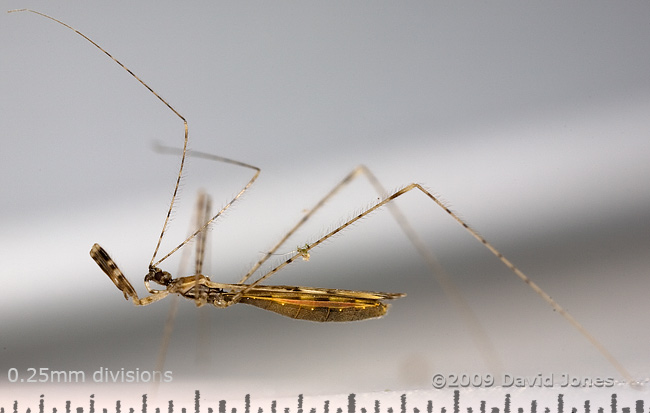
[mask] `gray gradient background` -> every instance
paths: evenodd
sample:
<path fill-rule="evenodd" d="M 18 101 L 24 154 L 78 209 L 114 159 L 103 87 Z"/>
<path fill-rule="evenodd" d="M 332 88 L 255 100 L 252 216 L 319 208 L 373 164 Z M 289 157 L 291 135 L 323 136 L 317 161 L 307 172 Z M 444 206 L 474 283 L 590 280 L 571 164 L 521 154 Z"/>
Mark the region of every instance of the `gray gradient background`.
<path fill-rule="evenodd" d="M 397 3 L 228 2 L 174 3 L 4 1 L 3 9 L 32 7 L 63 20 L 93 38 L 146 81 L 189 119 L 191 147 L 261 166 L 263 174 L 251 192 L 213 229 L 209 273 L 216 281 L 233 282 L 323 194 L 357 164 L 367 164 L 390 189 L 416 180 L 435 191 L 598 337 L 638 379 L 650 376 L 647 323 L 650 259 L 650 82 L 649 3 L 518 4 L 401 2 Z M 138 309 L 126 301 L 87 255 L 92 243 L 101 242 L 139 291 L 171 194 L 178 159 L 151 151 L 155 139 L 174 147 L 182 144 L 182 123 L 127 74 L 77 35 L 40 17 L 26 13 L 0 16 L 0 115 L 2 122 L 0 245 L 2 296 L 0 303 L 0 383 L 6 382 L 8 368 L 46 367 L 55 370 L 84 370 L 89 377 L 98 367 L 153 370 L 169 301 Z M 324 325 L 291 320 L 247 306 L 197 311 L 191 302 L 181 302 L 166 366 L 174 375 L 174 386 L 199 386 L 230 393 L 285 394 L 429 388 L 433 373 L 489 373 L 460 318 L 387 212 L 377 213 L 313 252 L 310 263 L 297 263 L 272 279 L 272 283 L 406 292 L 384 319 L 350 324 Z M 434 204 L 414 192 L 398 202 L 475 310 L 500 355 L 502 372 L 525 375 L 570 373 L 581 376 L 621 378 L 583 338 Z M 220 206 L 249 179 L 249 171 L 192 159 L 165 246 L 168 250 L 186 232 L 197 187 L 207 187 Z M 369 186 L 363 180 L 353 184 L 296 236 L 283 251 L 312 239 L 377 198 Z M 177 271 L 173 259 L 165 269 Z"/>

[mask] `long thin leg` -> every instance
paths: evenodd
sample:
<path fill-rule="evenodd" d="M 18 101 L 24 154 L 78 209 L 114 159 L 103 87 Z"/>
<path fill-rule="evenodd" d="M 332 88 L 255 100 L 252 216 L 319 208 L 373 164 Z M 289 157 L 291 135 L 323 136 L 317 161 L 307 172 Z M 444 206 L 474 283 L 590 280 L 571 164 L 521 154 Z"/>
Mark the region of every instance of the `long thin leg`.
<path fill-rule="evenodd" d="M 155 262 L 163 238 L 168 226 L 177 195 L 183 173 L 184 166 L 186 157 L 190 151 L 187 150 L 189 134 L 188 133 L 188 124 L 185 118 L 164 99 L 147 84 L 123 64 L 95 42 L 87 36 L 71 26 L 57 19 L 40 12 L 29 9 L 18 9 L 9 11 L 9 13 L 22 12 L 28 12 L 36 14 L 56 22 L 73 31 L 96 47 L 132 76 L 155 96 L 177 116 L 183 121 L 184 127 L 184 141 L 181 153 L 181 160 L 177 177 L 169 208 L 165 218 L 161 232 L 149 265 L 150 268 L 158 266 L 163 261 L 179 249 L 195 236 L 204 230 L 238 199 L 253 183 L 257 178 L 260 172 L 260 168 L 237 161 L 212 155 L 201 153 L 194 153 L 194 156 L 207 158 L 250 168 L 255 170 L 256 172 L 246 186 L 221 210 L 180 244 L 162 258 Z M 162 152 L 169 148 L 162 147 Z"/>
<path fill-rule="evenodd" d="M 197 205 L 197 215 L 195 223 L 196 228 L 201 228 L 211 215 L 211 199 L 206 193 L 200 192 L 198 196 Z M 195 259 L 195 268 L 194 270 L 197 275 L 202 274 L 206 248 L 207 235 L 208 229 L 205 229 L 200 233 L 196 242 Z"/>
<path fill-rule="evenodd" d="M 402 212 L 396 203 L 387 203 L 387 207 L 402 230 L 423 259 L 434 277 L 442 289 L 445 296 L 449 298 L 466 326 L 482 358 L 494 373 L 501 376 L 502 370 L 501 361 L 497 351 L 478 318 L 456 286 L 452 279 L 436 258 L 433 252 L 429 249 Z M 360 165 L 354 171 L 364 175 L 375 189 L 384 199 L 389 194 L 373 173 L 365 165 Z"/>
<path fill-rule="evenodd" d="M 198 234 L 196 241 L 195 256 L 195 266 L 194 270 L 195 276 L 195 283 L 198 285 L 202 271 L 206 249 L 207 233 L 209 229 L 207 227 Z M 208 221 L 211 214 L 211 199 L 207 194 L 201 191 L 198 196 L 196 210 L 195 228 L 203 228 L 204 223 Z M 198 308 L 206 303 L 206 298 L 196 294 L 195 302 Z"/>
<path fill-rule="evenodd" d="M 387 207 L 402 230 L 424 260 L 436 280 L 461 316 L 484 360 L 493 372 L 497 373 L 501 372 L 501 363 L 497 352 L 474 312 L 464 299 L 449 276 L 438 262 L 433 253 L 429 250 L 395 203 L 386 203 Z M 373 173 L 365 165 L 359 165 L 347 175 L 337 184 L 320 200 L 257 262 L 239 282 L 241 284 L 248 280 L 295 232 L 332 198 L 356 178 L 361 175 L 365 176 L 378 194 L 383 198 L 387 197 L 387 192 Z M 307 255 L 309 249 L 301 248 L 303 258 Z"/>
<path fill-rule="evenodd" d="M 636 382 L 631 375 L 596 338 L 592 335 L 572 316 L 543 290 L 520 270 L 489 242 L 465 222 L 455 213 L 447 207 L 437 198 L 419 184 L 412 183 L 386 197 L 376 204 L 325 235 L 316 241 L 307 245 L 285 261 L 261 277 L 233 296 L 232 302 L 236 303 L 244 294 L 299 258 L 309 254 L 311 250 L 356 222 L 399 197 L 414 189 L 419 190 L 446 212 L 467 231 L 490 251 L 508 268 L 531 288 L 589 341 L 628 382 L 632 384 Z"/>
<path fill-rule="evenodd" d="M 206 219 L 205 222 L 177 246 L 152 265 L 156 267 L 163 261 L 180 249 L 199 234 L 205 231 L 208 227 L 237 201 L 251 187 L 258 177 L 261 171 L 258 167 L 238 161 L 223 157 L 202 152 L 183 149 L 184 154 L 188 156 L 222 162 L 253 169 L 255 172 L 253 176 L 243 188 L 224 206 L 213 216 L 209 219 Z M 154 149 L 161 153 L 177 154 L 179 149 L 158 145 Z"/>
<path fill-rule="evenodd" d="M 245 283 L 270 257 L 274 255 L 279 248 L 303 225 L 321 208 L 335 195 L 345 186 L 351 182 L 360 172 L 360 167 L 357 167 L 335 186 L 313 207 L 269 250 L 265 254 L 241 279 L 238 283 L 241 284 Z M 382 192 L 380 196 L 385 196 Z"/>
<path fill-rule="evenodd" d="M 199 359 L 206 363 L 210 357 L 209 344 L 210 338 L 209 309 L 205 307 L 199 310 L 199 319 L 197 327 L 197 350 L 196 354 L 197 366 L 200 366 Z M 199 280 L 199 275 L 203 273 L 203 268 L 208 250 L 208 233 L 211 228 L 206 228 L 199 234 L 195 251 L 195 280 L 197 284 Z M 210 196 L 203 192 L 198 195 L 201 199 L 197 208 L 196 228 L 200 227 L 212 216 L 212 201 Z M 197 305 L 202 304 L 197 301 Z"/>
<path fill-rule="evenodd" d="M 26 9 L 10 10 L 9 13 L 18 12 L 28 12 L 36 14 L 56 22 L 73 31 L 96 47 L 105 54 L 133 77 L 155 96 L 178 117 L 183 121 L 184 129 L 184 138 L 183 149 L 177 179 L 168 211 L 164 221 L 160 236 L 150 262 L 150 267 L 154 266 L 154 261 L 157 254 L 164 235 L 167 228 L 177 195 L 186 157 L 186 152 L 188 141 L 188 124 L 185 118 L 163 98 L 134 73 L 118 60 L 91 39 L 73 27 L 57 19 L 34 10 Z"/>
<path fill-rule="evenodd" d="M 163 331 L 161 344 L 156 363 L 156 371 L 161 371 L 163 370 L 176 316 L 178 310 L 179 296 L 173 295 L 170 307 Z M 196 228 L 200 228 L 210 215 L 211 205 L 211 200 L 204 192 L 200 192 L 197 197 L 194 220 L 194 224 L 188 232 L 192 234 Z M 207 230 L 204 230 L 197 239 L 195 253 L 195 274 L 201 274 L 204 261 L 204 257 L 206 249 L 205 247 Z M 188 260 L 189 250 L 185 249 L 183 253 L 179 267 L 178 273 L 181 274 L 185 273 L 187 260 Z M 197 306 L 199 305 L 198 296 L 197 298 Z"/>

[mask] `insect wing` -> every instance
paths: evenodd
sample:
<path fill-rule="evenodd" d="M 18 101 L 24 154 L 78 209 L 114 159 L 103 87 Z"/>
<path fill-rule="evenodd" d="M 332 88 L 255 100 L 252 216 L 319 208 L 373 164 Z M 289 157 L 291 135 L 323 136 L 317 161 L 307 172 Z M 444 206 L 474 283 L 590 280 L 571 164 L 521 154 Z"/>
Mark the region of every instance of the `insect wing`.
<path fill-rule="evenodd" d="M 240 302 L 258 307 L 290 318 L 321 322 L 340 322 L 355 321 L 384 316 L 389 306 L 380 300 L 400 298 L 406 295 L 399 293 L 390 293 L 358 291 L 303 287 L 281 286 L 260 286 L 252 289 L 243 295 Z"/>

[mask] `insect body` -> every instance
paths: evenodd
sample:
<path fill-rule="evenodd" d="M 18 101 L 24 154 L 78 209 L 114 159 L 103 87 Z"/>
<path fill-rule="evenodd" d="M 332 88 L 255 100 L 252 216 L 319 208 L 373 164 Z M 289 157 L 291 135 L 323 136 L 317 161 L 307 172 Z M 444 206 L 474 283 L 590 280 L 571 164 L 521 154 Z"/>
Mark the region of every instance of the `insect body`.
<path fill-rule="evenodd" d="M 90 252 L 91 256 L 114 283 L 123 293 L 126 299 L 131 299 L 135 305 L 147 305 L 164 298 L 169 294 L 177 294 L 195 301 L 198 305 L 211 304 L 219 308 L 225 308 L 239 302 L 251 305 L 296 319 L 324 322 L 337 321 L 354 321 L 378 317 L 386 314 L 387 306 L 381 300 L 400 298 L 406 294 L 396 293 L 368 292 L 332 289 L 289 286 L 256 286 L 250 289 L 248 284 L 227 284 L 212 282 L 207 276 L 200 274 L 173 279 L 169 273 L 153 266 L 145 277 L 145 284 L 151 295 L 140 299 L 136 291 L 104 249 L 99 244 L 94 244 Z M 150 282 L 154 282 L 166 288 L 165 290 L 155 290 L 150 287 Z"/>

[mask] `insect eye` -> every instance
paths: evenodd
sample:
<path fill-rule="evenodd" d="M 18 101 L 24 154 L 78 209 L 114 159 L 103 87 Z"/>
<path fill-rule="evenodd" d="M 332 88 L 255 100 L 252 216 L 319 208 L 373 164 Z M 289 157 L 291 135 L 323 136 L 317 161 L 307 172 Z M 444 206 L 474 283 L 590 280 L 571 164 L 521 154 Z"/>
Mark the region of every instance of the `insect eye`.
<path fill-rule="evenodd" d="M 167 272 L 153 266 L 145 277 L 145 282 L 152 281 L 160 285 L 167 286 L 172 280 L 172 276 Z"/>

